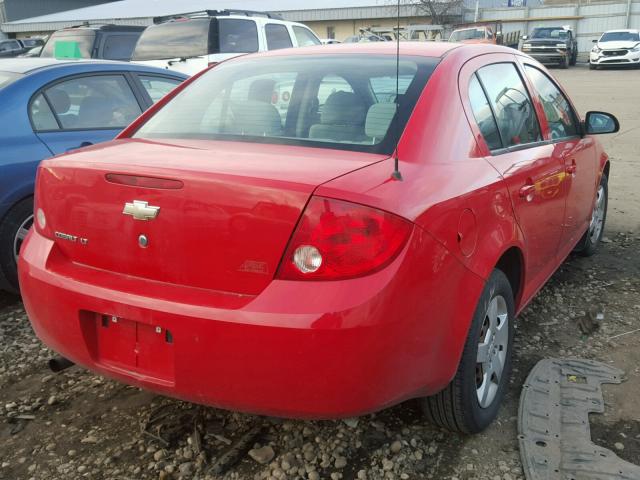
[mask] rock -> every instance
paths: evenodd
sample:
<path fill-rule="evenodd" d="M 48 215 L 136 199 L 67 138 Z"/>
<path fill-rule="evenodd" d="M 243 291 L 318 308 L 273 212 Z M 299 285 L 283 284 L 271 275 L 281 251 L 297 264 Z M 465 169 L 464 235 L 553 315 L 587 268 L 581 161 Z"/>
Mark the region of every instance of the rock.
<path fill-rule="evenodd" d="M 57 399 L 55 395 L 51 395 L 48 399 L 47 401 L 47 405 L 51 406 L 57 403 Z"/>
<path fill-rule="evenodd" d="M 355 417 L 351 418 L 347 418 L 342 420 L 343 422 L 344 423 L 351 428 L 355 428 L 357 427 L 359 422 L 359 418 Z"/>
<path fill-rule="evenodd" d="M 620 442 L 616 442 L 614 445 L 615 448 L 620 451 L 624 450 L 625 446 Z"/>
<path fill-rule="evenodd" d="M 347 459 L 344 457 L 341 456 L 336 458 L 334 465 L 336 469 L 341 469 L 347 466 Z"/>
<path fill-rule="evenodd" d="M 362 470 L 364 469 L 358 471 L 357 476 L 358 480 L 365 480 L 367 479 L 367 475 L 366 470 Z"/>
<path fill-rule="evenodd" d="M 342 474 L 338 472 L 332 472 L 330 476 L 331 480 L 341 480 L 342 478 Z"/>
<path fill-rule="evenodd" d="M 157 462 L 165 458 L 166 456 L 166 451 L 164 450 L 159 450 L 155 452 L 153 456 L 154 460 Z"/>
<path fill-rule="evenodd" d="M 249 456 L 258 463 L 263 465 L 268 463 L 274 458 L 275 454 L 274 450 L 268 445 L 260 448 L 253 449 L 248 452 Z"/>
<path fill-rule="evenodd" d="M 393 469 L 394 465 L 393 461 L 392 461 L 388 459 L 383 459 L 382 462 L 382 466 L 383 470 L 388 471 L 394 470 Z"/>
<path fill-rule="evenodd" d="M 185 462 L 181 464 L 180 464 L 178 468 L 180 474 L 183 475 L 191 475 L 191 474 L 193 470 L 193 463 L 191 462 Z"/>
<path fill-rule="evenodd" d="M 92 435 L 89 435 L 87 436 L 81 440 L 81 443 L 85 443 L 94 444 L 98 443 L 98 438 Z"/>
<path fill-rule="evenodd" d="M 74 457 L 76 454 L 77 453 L 76 450 L 72 449 L 70 450 L 69 450 L 67 454 L 68 454 L 69 457 Z"/>
<path fill-rule="evenodd" d="M 395 454 L 399 452 L 402 448 L 402 443 L 398 440 L 397 440 L 393 442 L 390 447 L 391 452 Z"/>
<path fill-rule="evenodd" d="M 314 470 L 314 471 L 309 472 L 308 477 L 309 480 L 320 480 L 321 477 L 320 476 L 318 472 Z"/>

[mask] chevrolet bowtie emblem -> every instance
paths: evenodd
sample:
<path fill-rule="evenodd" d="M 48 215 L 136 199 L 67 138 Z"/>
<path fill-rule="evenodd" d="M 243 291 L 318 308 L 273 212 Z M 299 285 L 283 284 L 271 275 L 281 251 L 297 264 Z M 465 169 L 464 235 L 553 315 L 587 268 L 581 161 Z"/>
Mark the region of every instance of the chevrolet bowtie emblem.
<path fill-rule="evenodd" d="M 125 203 L 124 209 L 122 213 L 126 215 L 131 215 L 134 219 L 139 220 L 145 221 L 155 219 L 159 213 L 160 207 L 154 206 L 149 206 L 148 202 L 135 200 L 131 203 Z"/>

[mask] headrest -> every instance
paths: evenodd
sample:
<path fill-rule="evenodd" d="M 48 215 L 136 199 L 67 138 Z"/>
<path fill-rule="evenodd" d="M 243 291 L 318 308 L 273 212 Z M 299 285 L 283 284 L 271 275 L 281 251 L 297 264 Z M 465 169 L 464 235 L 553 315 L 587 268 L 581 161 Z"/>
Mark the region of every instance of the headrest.
<path fill-rule="evenodd" d="M 396 112 L 396 103 L 378 103 L 371 106 L 368 111 L 366 118 L 365 129 L 365 134 L 369 137 L 381 140 L 385 137 Z"/>
<path fill-rule="evenodd" d="M 276 82 L 270 79 L 260 79 L 252 82 L 250 86 L 248 96 L 248 100 L 253 101 L 258 101 L 266 103 L 271 103 L 275 84 Z"/>
<path fill-rule="evenodd" d="M 321 117 L 321 124 L 360 126 L 364 124 L 366 112 L 366 106 L 358 97 L 355 93 L 342 91 L 338 91 L 330 94 L 322 108 Z"/>
<path fill-rule="evenodd" d="M 71 104 L 70 97 L 64 90 L 53 88 L 46 92 L 46 94 L 56 114 L 64 114 L 68 112 L 70 108 Z"/>

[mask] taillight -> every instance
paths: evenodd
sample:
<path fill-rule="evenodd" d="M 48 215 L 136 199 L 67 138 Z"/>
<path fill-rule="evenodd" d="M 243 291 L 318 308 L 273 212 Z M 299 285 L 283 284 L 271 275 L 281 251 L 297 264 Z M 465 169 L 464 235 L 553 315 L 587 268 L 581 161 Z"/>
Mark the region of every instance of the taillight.
<path fill-rule="evenodd" d="M 382 269 L 396 257 L 405 245 L 412 231 L 413 226 L 410 222 L 390 213 L 361 205 L 343 201 L 321 197 L 312 197 L 304 212 L 285 253 L 276 277 L 280 279 L 295 280 L 305 279 L 324 280 L 335 280 L 363 276 Z"/>

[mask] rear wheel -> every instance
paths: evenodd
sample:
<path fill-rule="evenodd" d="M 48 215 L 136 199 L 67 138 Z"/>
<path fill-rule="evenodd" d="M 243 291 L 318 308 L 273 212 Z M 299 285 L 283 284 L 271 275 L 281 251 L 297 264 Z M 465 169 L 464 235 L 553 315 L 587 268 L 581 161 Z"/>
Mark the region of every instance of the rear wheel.
<path fill-rule="evenodd" d="M 458 369 L 454 378 L 446 388 L 437 394 L 423 399 L 423 410 L 428 420 L 435 424 L 453 431 L 468 433 L 477 433 L 486 428 L 496 417 L 507 388 L 511 370 L 514 327 L 514 301 L 511 286 L 505 274 L 499 270 L 494 270 L 486 284 L 475 311 Z"/>
<path fill-rule="evenodd" d="M 16 204 L 6 215 L 0 223 L 0 286 L 7 290 L 17 293 L 19 290 L 17 270 L 17 261 L 22 244 L 27 234 L 33 223 L 33 198 L 28 198 Z"/>
<path fill-rule="evenodd" d="M 561 61 L 560 64 L 560 68 L 565 69 L 567 69 L 569 66 L 570 62 L 569 57 L 565 56 Z"/>
<path fill-rule="evenodd" d="M 589 61 L 589 66 L 590 70 L 597 70 L 598 68 L 598 66 L 590 62 Z"/>
<path fill-rule="evenodd" d="M 587 230 L 577 245 L 576 249 L 582 256 L 590 256 L 596 253 L 598 245 L 603 235 L 608 206 L 608 177 L 603 172 L 598 188 L 590 222 Z"/>

